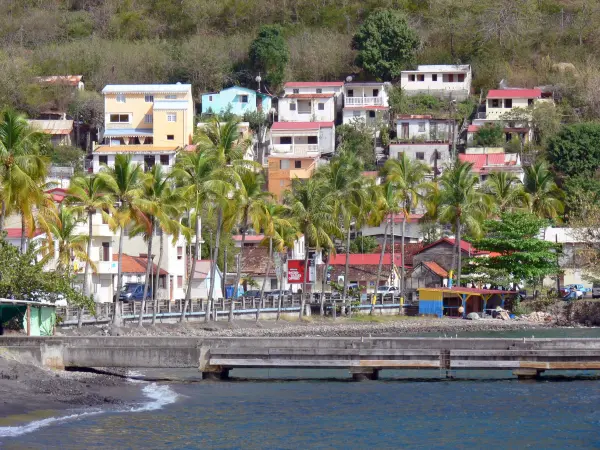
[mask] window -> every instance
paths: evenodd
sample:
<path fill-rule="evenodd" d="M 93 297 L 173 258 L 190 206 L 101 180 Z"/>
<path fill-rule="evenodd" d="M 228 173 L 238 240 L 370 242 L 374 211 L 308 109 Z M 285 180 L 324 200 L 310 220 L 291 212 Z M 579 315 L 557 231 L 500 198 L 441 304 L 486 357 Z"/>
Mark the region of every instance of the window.
<path fill-rule="evenodd" d="M 426 123 L 424 122 L 419 122 L 418 125 L 418 131 L 421 132 L 425 132 L 426 130 Z"/>
<path fill-rule="evenodd" d="M 373 89 L 373 97 L 378 97 L 379 93 L 379 89 Z"/>
<path fill-rule="evenodd" d="M 318 103 L 318 110 L 319 110 L 323 111 L 325 108 L 325 104 L 323 103 Z"/>
<path fill-rule="evenodd" d="M 464 82 L 465 76 L 464 74 L 458 74 L 458 80 L 456 81 L 460 82 Z"/>
<path fill-rule="evenodd" d="M 160 155 L 160 164 L 164 166 L 168 166 L 169 164 L 169 155 Z"/>
<path fill-rule="evenodd" d="M 512 108 L 512 99 L 505 99 L 504 102 L 504 107 L 507 108 Z"/>
<path fill-rule="evenodd" d="M 301 169 L 302 167 L 302 161 L 300 160 L 295 160 L 294 163 L 294 168 L 297 169 Z"/>
<path fill-rule="evenodd" d="M 213 97 L 211 94 L 209 97 L 209 101 L 212 102 L 213 101 Z"/>
<path fill-rule="evenodd" d="M 491 102 L 490 107 L 494 108 L 498 108 L 500 106 L 499 104 L 499 100 L 497 99 L 492 99 Z"/>
<path fill-rule="evenodd" d="M 416 78 L 414 74 L 409 74 L 409 81 L 413 82 L 417 79 Z"/>
<path fill-rule="evenodd" d="M 531 106 L 534 104 L 534 99 L 528 99 L 528 105 Z"/>
<path fill-rule="evenodd" d="M 152 169 L 152 168 L 155 164 L 155 156 L 153 155 L 145 155 L 144 158 L 144 165 L 145 171 L 148 171 Z"/>
<path fill-rule="evenodd" d="M 124 103 L 126 102 L 126 98 L 125 94 L 117 94 L 116 99 L 117 103 Z"/>
<path fill-rule="evenodd" d="M 354 97 L 354 94 L 353 89 L 349 89 L 347 92 L 347 96 L 350 97 Z"/>
<path fill-rule="evenodd" d="M 151 114 L 146 114 L 144 117 L 144 123 L 147 124 L 152 124 L 153 122 L 153 115 Z"/>
<path fill-rule="evenodd" d="M 321 94 L 323 92 L 321 88 L 317 88 L 316 91 L 317 94 Z"/>
<path fill-rule="evenodd" d="M 102 261 L 110 261 L 110 243 L 108 242 L 103 242 L 102 245 Z"/>
<path fill-rule="evenodd" d="M 112 123 L 129 123 L 129 114 L 110 114 L 109 119 L 111 124 Z"/>
<path fill-rule="evenodd" d="M 152 95 L 147 95 L 149 94 L 145 95 L 145 102 L 149 103 L 153 103 L 154 101 L 154 96 Z"/>
<path fill-rule="evenodd" d="M 292 143 L 292 137 L 287 136 L 284 136 L 280 137 L 280 144 L 285 145 L 291 145 Z"/>
<path fill-rule="evenodd" d="M 437 81 L 437 76 L 438 78 L 437 74 L 432 74 L 432 81 L 435 81 L 433 82 Z"/>
<path fill-rule="evenodd" d="M 241 102 L 244 103 L 248 103 L 248 95 L 242 95 L 241 98 Z"/>
<path fill-rule="evenodd" d="M 167 135 L 167 140 L 172 140 L 170 141 L 174 140 L 174 135 Z"/>
<path fill-rule="evenodd" d="M 289 106 L 290 111 L 296 111 L 296 103 L 292 102 L 291 103 L 290 101 Z"/>
<path fill-rule="evenodd" d="M 270 289 L 272 290 L 276 290 L 278 288 L 277 283 L 277 278 L 271 278 L 270 281 Z"/>
<path fill-rule="evenodd" d="M 108 156 L 106 155 L 100 155 L 99 158 L 99 164 L 103 165 L 107 165 L 108 163 Z"/>
<path fill-rule="evenodd" d="M 369 111 L 369 117 L 371 118 L 375 118 L 376 116 L 376 112 L 374 111 Z"/>
<path fill-rule="evenodd" d="M 183 248 L 182 246 L 178 246 L 177 249 L 177 259 L 180 260 L 183 258 Z"/>
<path fill-rule="evenodd" d="M 307 139 L 308 144 L 318 144 L 318 137 L 316 136 L 308 136 Z"/>
<path fill-rule="evenodd" d="M 361 111 L 359 110 L 354 110 L 353 113 L 353 117 L 360 117 L 361 115 Z"/>
<path fill-rule="evenodd" d="M 183 288 L 183 277 L 182 275 L 178 275 L 177 278 L 177 288 Z"/>
<path fill-rule="evenodd" d="M 419 160 L 424 160 L 424 152 L 416 152 L 416 159 Z"/>
<path fill-rule="evenodd" d="M 454 74 L 449 74 L 448 77 L 448 82 L 454 82 Z"/>
<path fill-rule="evenodd" d="M 286 159 L 281 159 L 280 162 L 280 169 L 283 170 L 289 170 L 290 168 L 290 161 Z"/>
<path fill-rule="evenodd" d="M 168 94 L 170 95 L 166 95 L 165 98 L 166 99 L 172 100 L 177 99 L 177 95 L 173 94 Z"/>
<path fill-rule="evenodd" d="M 176 122 L 177 120 L 177 113 L 175 112 L 170 112 L 168 113 L 167 114 L 167 122 Z"/>
<path fill-rule="evenodd" d="M 299 94 L 299 89 L 293 89 L 293 94 Z"/>
<path fill-rule="evenodd" d="M 417 77 L 417 81 L 422 82 L 425 80 L 425 75 L 423 74 L 418 74 Z"/>
<path fill-rule="evenodd" d="M 285 187 L 285 180 L 280 180 L 280 187 Z"/>
<path fill-rule="evenodd" d="M 166 289 L 166 276 L 159 276 L 159 288 L 164 289 Z"/>

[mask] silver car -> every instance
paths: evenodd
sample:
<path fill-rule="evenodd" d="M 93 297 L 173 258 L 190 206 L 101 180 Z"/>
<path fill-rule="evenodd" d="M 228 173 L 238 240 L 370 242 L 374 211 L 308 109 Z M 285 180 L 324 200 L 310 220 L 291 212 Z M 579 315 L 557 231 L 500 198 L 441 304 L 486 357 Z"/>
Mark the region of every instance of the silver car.
<path fill-rule="evenodd" d="M 596 283 L 594 283 L 592 289 L 592 298 L 597 299 L 595 298 L 600 298 L 600 284 Z"/>

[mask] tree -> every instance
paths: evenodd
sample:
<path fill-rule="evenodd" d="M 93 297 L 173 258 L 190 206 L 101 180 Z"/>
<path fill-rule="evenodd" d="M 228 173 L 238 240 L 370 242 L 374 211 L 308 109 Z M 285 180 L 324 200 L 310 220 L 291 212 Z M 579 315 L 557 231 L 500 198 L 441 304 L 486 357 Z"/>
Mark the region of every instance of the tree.
<path fill-rule="evenodd" d="M 374 132 L 365 122 L 360 120 L 349 124 L 345 124 L 341 125 L 336 128 L 336 134 L 338 142 L 338 151 L 353 154 L 363 162 L 364 168 L 370 170 L 375 168 Z"/>
<path fill-rule="evenodd" d="M 258 35 L 250 45 L 249 57 L 254 69 L 264 74 L 265 81 L 274 89 L 280 86 L 284 80 L 286 67 L 289 60 L 289 50 L 283 34 L 283 29 L 278 25 L 263 25 L 259 30 Z"/>
<path fill-rule="evenodd" d="M 439 216 L 442 223 L 452 224 L 455 232 L 455 249 L 457 261 L 456 270 L 457 285 L 460 286 L 462 265 L 460 246 L 463 227 L 474 236 L 480 236 L 483 230 L 483 222 L 491 205 L 490 198 L 477 190 L 478 178 L 472 171 L 472 164 L 467 162 L 455 161 L 453 165 L 444 172 L 440 180 L 441 192 L 441 205 Z"/>
<path fill-rule="evenodd" d="M 354 36 L 353 45 L 358 52 L 356 60 L 357 65 L 379 79 L 386 81 L 390 81 L 399 77 L 401 71 L 414 62 L 415 54 L 419 46 L 419 38 L 415 31 L 410 27 L 404 14 L 391 10 L 381 10 L 370 14 Z"/>
<path fill-rule="evenodd" d="M 475 134 L 474 138 L 474 142 L 476 146 L 485 147 L 497 147 L 502 145 L 504 138 L 504 134 L 502 126 L 498 124 L 493 124 L 489 123 L 491 124 L 486 124 L 479 128 Z"/>
<path fill-rule="evenodd" d="M 332 236 L 339 236 L 340 233 L 335 221 L 334 206 L 328 194 L 329 187 L 318 178 L 314 177 L 305 180 L 295 179 L 292 183 L 292 190 L 285 193 L 284 202 L 289 208 L 290 215 L 298 225 L 298 230 L 304 237 L 305 275 L 302 286 L 302 296 L 299 317 L 302 318 L 304 311 L 308 273 L 309 248 L 313 248 L 318 251 L 324 248 L 329 249 L 334 247 Z"/>
<path fill-rule="evenodd" d="M 383 171 L 386 177 L 386 182 L 390 183 L 395 191 L 401 208 L 402 216 L 401 247 L 401 296 L 404 297 L 405 293 L 405 275 L 404 242 L 406 222 L 412 211 L 418 206 L 419 200 L 422 196 L 422 192 L 426 190 L 428 185 L 425 181 L 425 176 L 429 171 L 429 167 L 424 163 L 420 161 L 410 159 L 406 153 L 403 153 L 401 158 L 396 160 L 391 159 L 386 162 Z"/>
<path fill-rule="evenodd" d="M 469 262 L 469 271 L 473 273 L 494 274 L 489 280 L 492 284 L 503 284 L 502 281 L 508 279 L 515 285 L 519 285 L 523 282 L 528 283 L 540 283 L 547 275 L 554 275 L 558 273 L 557 245 L 539 238 L 540 230 L 544 229 L 548 224 L 547 220 L 539 218 L 529 213 L 517 212 L 519 213 L 502 213 L 499 220 L 487 220 L 484 224 L 485 233 L 483 238 L 477 240 L 474 244 L 478 250 L 491 252 L 498 255 L 494 256 L 471 258 Z"/>
<path fill-rule="evenodd" d="M 600 123 L 579 123 L 563 127 L 562 129 L 554 138 L 550 139 L 547 151 L 547 156 L 555 171 L 570 176 L 592 176 L 600 167 Z"/>
<path fill-rule="evenodd" d="M 93 217 L 95 212 L 99 210 L 104 215 L 113 208 L 114 200 L 104 189 L 100 177 L 94 175 L 89 176 L 78 176 L 72 179 L 69 186 L 68 193 L 67 202 L 78 214 L 87 216 L 88 232 L 87 246 L 86 255 L 91 255 L 92 240 L 93 232 Z M 84 273 L 84 282 L 83 293 L 86 297 L 91 295 L 91 283 L 90 262 L 86 261 Z"/>
<path fill-rule="evenodd" d="M 104 167 L 99 174 L 104 189 L 114 197 L 116 204 L 111 225 L 114 230 L 119 230 L 117 285 L 113 322 L 114 326 L 120 326 L 122 322 L 120 304 L 118 297 L 122 288 L 123 277 L 122 268 L 123 240 L 125 228 L 133 222 L 139 224 L 144 223 L 147 229 L 151 224 L 141 208 L 139 200 L 142 193 L 140 184 L 143 173 L 141 166 L 131 162 L 131 155 L 117 154 L 115 158 L 114 167 Z"/>
<path fill-rule="evenodd" d="M 371 253 L 380 246 L 379 245 L 374 237 L 370 236 L 359 236 L 351 241 L 350 248 L 350 253 L 356 254 L 361 253 Z"/>
<path fill-rule="evenodd" d="M 527 201 L 527 197 L 523 189 L 523 186 L 518 177 L 506 172 L 491 172 L 483 187 L 483 191 L 493 199 L 496 207 L 500 213 L 510 212 L 515 209 L 523 207 Z"/>
<path fill-rule="evenodd" d="M 556 185 L 553 174 L 549 171 L 546 162 L 540 161 L 531 166 L 525 167 L 524 189 L 527 196 L 527 203 L 530 211 L 542 218 L 555 218 L 564 211 L 564 206 L 563 202 L 564 194 Z"/>

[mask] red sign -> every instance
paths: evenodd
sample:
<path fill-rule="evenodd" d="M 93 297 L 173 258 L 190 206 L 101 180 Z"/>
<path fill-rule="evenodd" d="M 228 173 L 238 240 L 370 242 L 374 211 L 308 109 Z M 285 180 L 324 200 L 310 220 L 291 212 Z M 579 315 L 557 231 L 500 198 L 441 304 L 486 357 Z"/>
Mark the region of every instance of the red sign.
<path fill-rule="evenodd" d="M 304 264 L 304 260 L 287 260 L 288 270 L 288 283 L 293 284 L 300 284 L 304 282 L 305 271 Z"/>

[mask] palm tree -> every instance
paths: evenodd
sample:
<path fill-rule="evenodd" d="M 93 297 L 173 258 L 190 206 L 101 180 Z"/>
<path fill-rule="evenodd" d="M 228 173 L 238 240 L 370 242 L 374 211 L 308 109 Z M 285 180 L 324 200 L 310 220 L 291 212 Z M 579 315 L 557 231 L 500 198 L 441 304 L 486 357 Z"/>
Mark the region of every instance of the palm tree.
<path fill-rule="evenodd" d="M 204 128 L 198 129 L 193 141 L 197 144 L 198 151 L 205 154 L 211 158 L 216 159 L 220 166 L 230 165 L 237 161 L 242 161 L 247 150 L 252 144 L 251 139 L 241 139 L 239 129 L 239 119 L 232 119 L 224 123 L 220 122 L 218 117 L 213 117 Z"/>
<path fill-rule="evenodd" d="M 177 218 L 180 214 L 180 205 L 179 196 L 175 194 L 171 188 L 171 181 L 164 171 L 162 165 L 157 164 L 142 178 L 142 192 L 139 202 L 140 208 L 145 212 L 144 219 L 141 225 L 141 231 L 145 234 L 147 243 L 147 259 L 145 279 L 141 310 L 138 320 L 138 326 L 142 327 L 146 298 L 150 284 L 150 276 L 153 265 L 152 250 L 154 232 L 158 224 L 164 231 L 172 233 L 175 240 L 178 236 Z M 153 278 L 156 283 L 160 277 L 160 269 L 158 266 Z M 146 228 L 146 220 L 150 220 L 150 227 Z M 156 298 L 156 293 L 153 289 L 153 298 Z M 159 263 L 162 256 L 159 254 Z M 156 309 L 156 302 L 153 307 Z M 163 245 L 161 242 L 161 250 Z"/>
<path fill-rule="evenodd" d="M 334 213 L 334 206 L 328 193 L 329 187 L 316 177 L 305 180 L 296 179 L 292 183 L 292 190 L 285 193 L 284 202 L 289 207 L 290 215 L 297 224 L 298 230 L 304 235 L 304 252 L 305 258 L 304 263 L 305 273 L 302 290 L 301 306 L 299 317 L 302 318 L 304 311 L 308 273 L 309 248 L 313 248 L 318 251 L 324 248 L 330 249 L 335 247 L 331 237 L 342 235 L 336 223 Z"/>
<path fill-rule="evenodd" d="M 405 230 L 407 218 L 409 218 L 413 209 L 417 207 L 423 191 L 427 189 L 428 184 L 425 180 L 425 175 L 430 171 L 428 165 L 420 161 L 410 159 L 405 152 L 400 159 L 391 159 L 386 162 L 383 171 L 386 177 L 386 182 L 390 183 L 396 192 L 400 205 L 402 213 L 401 248 L 401 268 L 400 275 L 401 287 L 400 291 L 403 299 L 405 294 L 405 252 L 404 248 L 405 240 Z"/>
<path fill-rule="evenodd" d="M 7 212 L 13 209 L 19 211 L 23 216 L 23 227 L 33 224 L 32 209 L 36 204 L 43 203 L 43 193 L 39 189 L 45 178 L 48 171 L 49 159 L 40 155 L 39 150 L 44 138 L 43 134 L 32 129 L 24 116 L 12 110 L 7 110 L 2 113 L 0 123 L 0 193 L 1 204 L 0 215 L 0 234 L 4 229 L 4 224 Z M 22 238 L 22 252 L 24 248 L 24 238 Z"/>
<path fill-rule="evenodd" d="M 527 204 L 531 213 L 535 214 L 540 217 L 552 219 L 556 217 L 564 211 L 564 193 L 557 187 L 553 176 L 545 162 L 539 161 L 533 165 L 525 168 L 524 189 L 527 196 Z"/>
<path fill-rule="evenodd" d="M 87 255 L 91 254 L 93 230 L 93 221 L 94 213 L 99 210 L 104 214 L 113 208 L 114 200 L 112 196 L 105 191 L 100 178 L 94 174 L 90 176 L 77 176 L 71 180 L 68 191 L 67 203 L 71 205 L 75 211 L 81 215 L 87 215 L 88 232 L 87 247 Z M 90 262 L 86 262 L 84 274 L 84 287 L 83 292 L 86 297 L 91 295 L 91 285 Z"/>
<path fill-rule="evenodd" d="M 236 186 L 237 209 L 240 217 L 241 249 L 237 261 L 237 272 L 234 287 L 234 299 L 237 298 L 243 263 L 243 250 L 245 245 L 246 233 L 250 225 L 256 232 L 260 232 L 261 227 L 265 224 L 267 201 L 272 197 L 271 193 L 263 191 L 265 180 L 262 173 L 249 169 L 241 169 L 238 172 L 241 183 Z M 233 302 L 232 300 L 229 315 L 229 321 L 233 321 Z"/>
<path fill-rule="evenodd" d="M 523 206 L 527 201 L 527 197 L 524 192 L 522 183 L 517 177 L 512 174 L 505 172 L 491 172 L 483 187 L 483 191 L 492 198 L 499 213 L 503 213 Z"/>
<path fill-rule="evenodd" d="M 460 246 L 463 226 L 467 228 L 472 235 L 480 235 L 482 231 L 482 224 L 489 210 L 490 204 L 490 197 L 477 190 L 478 178 L 472 171 L 472 163 L 455 161 L 454 165 L 447 169 L 440 178 L 441 194 L 440 220 L 444 223 L 452 223 L 456 234 L 455 241 L 455 249 L 457 260 L 457 286 L 460 285 L 462 265 Z"/>
<path fill-rule="evenodd" d="M 118 266 L 117 283 L 117 296 L 113 318 L 113 325 L 120 326 L 122 321 L 118 297 L 122 287 L 122 262 L 124 230 L 130 223 L 143 224 L 150 230 L 150 222 L 140 206 L 140 198 L 142 194 L 141 181 L 143 173 L 142 166 L 132 163 L 130 155 L 118 154 L 115 157 L 114 167 L 104 167 L 98 175 L 106 191 L 114 197 L 116 204 L 112 227 L 119 230 Z"/>

